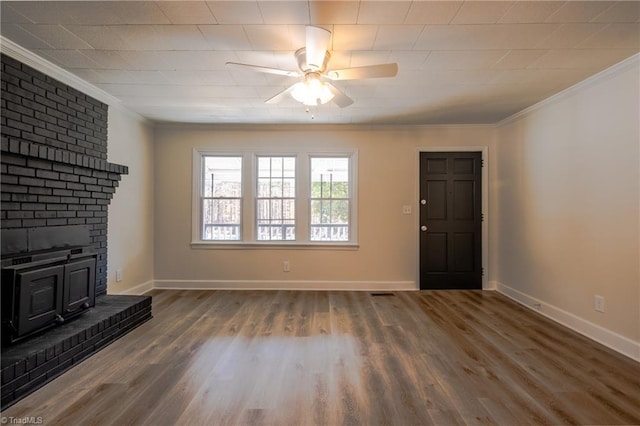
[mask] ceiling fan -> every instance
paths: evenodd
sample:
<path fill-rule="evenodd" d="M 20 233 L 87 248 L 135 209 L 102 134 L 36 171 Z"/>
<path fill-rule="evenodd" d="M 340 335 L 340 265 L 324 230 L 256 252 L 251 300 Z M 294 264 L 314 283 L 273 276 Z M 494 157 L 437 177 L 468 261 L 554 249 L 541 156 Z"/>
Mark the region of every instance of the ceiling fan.
<path fill-rule="evenodd" d="M 327 70 L 327 65 L 331 57 L 328 48 L 331 32 L 323 28 L 312 26 L 306 26 L 306 46 L 297 50 L 295 54 L 300 72 L 233 62 L 226 62 L 227 66 L 259 72 L 300 78 L 302 79 L 264 102 L 270 104 L 279 102 L 289 95 L 306 105 L 312 106 L 326 103 L 332 100 L 341 108 L 351 105 L 355 102 L 329 81 L 364 79 L 369 78 L 394 77 L 397 73 L 398 67 L 396 63 L 389 63 L 333 70 Z"/>

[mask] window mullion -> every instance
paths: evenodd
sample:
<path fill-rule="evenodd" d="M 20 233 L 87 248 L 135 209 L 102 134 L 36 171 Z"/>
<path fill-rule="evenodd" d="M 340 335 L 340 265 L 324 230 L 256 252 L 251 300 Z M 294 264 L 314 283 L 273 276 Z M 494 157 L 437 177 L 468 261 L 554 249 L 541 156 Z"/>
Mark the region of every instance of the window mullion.
<path fill-rule="evenodd" d="M 257 191 L 255 187 L 256 183 L 254 177 L 254 173 L 256 173 L 255 156 L 245 153 L 243 156 L 243 161 L 244 165 L 243 170 L 242 205 L 242 240 L 246 242 L 254 242 L 256 239 L 255 223 L 254 219 L 256 214 L 256 197 Z"/>
<path fill-rule="evenodd" d="M 202 154 L 196 150 L 193 150 L 192 163 L 193 170 L 192 177 L 192 241 L 198 241 L 202 240 L 203 232 L 202 220 L 203 214 L 203 203 L 202 176 L 202 172 L 204 169 L 204 158 Z"/>

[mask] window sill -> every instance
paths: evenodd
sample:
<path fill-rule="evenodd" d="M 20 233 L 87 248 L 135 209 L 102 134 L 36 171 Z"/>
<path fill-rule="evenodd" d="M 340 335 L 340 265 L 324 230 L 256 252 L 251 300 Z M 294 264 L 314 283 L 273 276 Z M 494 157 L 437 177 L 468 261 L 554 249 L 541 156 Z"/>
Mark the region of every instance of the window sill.
<path fill-rule="evenodd" d="M 297 242 L 288 243 L 260 242 L 218 242 L 195 241 L 190 243 L 192 249 L 230 250 L 259 250 L 263 249 L 276 250 L 286 250 L 290 249 L 299 250 L 358 250 L 360 245 L 356 243 L 314 242 L 301 243 Z"/>

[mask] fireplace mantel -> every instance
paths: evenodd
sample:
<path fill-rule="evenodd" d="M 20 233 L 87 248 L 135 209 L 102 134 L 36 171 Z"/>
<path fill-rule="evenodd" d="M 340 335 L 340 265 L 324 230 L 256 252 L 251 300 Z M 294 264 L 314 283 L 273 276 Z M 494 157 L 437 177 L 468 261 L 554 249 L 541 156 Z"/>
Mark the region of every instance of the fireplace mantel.
<path fill-rule="evenodd" d="M 48 146 L 38 143 L 20 140 L 16 139 L 2 138 L 1 145 L 1 150 L 3 154 L 13 154 L 36 159 L 74 166 L 82 167 L 88 169 L 102 171 L 113 174 L 124 175 L 128 174 L 128 167 L 123 165 L 108 162 L 108 161 L 90 156 Z"/>

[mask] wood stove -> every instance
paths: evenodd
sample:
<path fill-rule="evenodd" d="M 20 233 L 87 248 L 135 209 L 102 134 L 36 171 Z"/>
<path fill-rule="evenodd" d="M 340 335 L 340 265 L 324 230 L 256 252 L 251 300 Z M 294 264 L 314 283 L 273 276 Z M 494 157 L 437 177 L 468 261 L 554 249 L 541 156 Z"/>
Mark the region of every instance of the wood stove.
<path fill-rule="evenodd" d="M 89 230 L 87 226 L 63 226 L 59 227 L 10 230 L 2 230 L 2 289 L 2 337 L 4 342 L 12 343 L 45 329 L 62 323 L 84 312 L 95 305 L 95 288 L 97 255 L 90 245 Z"/>

